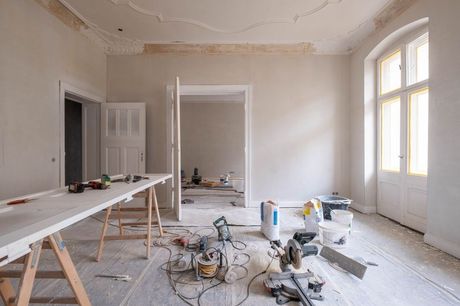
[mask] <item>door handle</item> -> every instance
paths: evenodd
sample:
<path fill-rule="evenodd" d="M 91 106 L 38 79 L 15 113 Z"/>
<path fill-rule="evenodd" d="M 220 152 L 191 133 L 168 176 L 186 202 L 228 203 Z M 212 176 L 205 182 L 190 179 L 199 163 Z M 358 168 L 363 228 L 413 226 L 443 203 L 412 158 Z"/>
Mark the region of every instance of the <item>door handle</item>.
<path fill-rule="evenodd" d="M 144 160 L 144 154 L 142 151 L 140 154 L 140 159 L 142 163 Z"/>
<path fill-rule="evenodd" d="M 404 158 L 404 155 L 399 155 L 397 156 L 401 159 Z"/>

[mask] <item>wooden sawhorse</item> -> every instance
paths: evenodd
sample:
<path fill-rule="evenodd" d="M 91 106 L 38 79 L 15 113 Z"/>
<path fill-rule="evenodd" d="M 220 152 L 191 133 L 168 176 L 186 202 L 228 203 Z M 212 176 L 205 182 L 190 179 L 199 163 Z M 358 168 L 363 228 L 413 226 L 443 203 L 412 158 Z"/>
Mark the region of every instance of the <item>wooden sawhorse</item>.
<path fill-rule="evenodd" d="M 38 241 L 31 245 L 31 252 L 13 262 L 12 264 L 23 264 L 23 270 L 0 270 L 0 295 L 5 305 L 10 306 L 25 306 L 32 303 L 51 304 L 68 304 L 91 305 L 89 299 L 66 247 L 59 232 L 57 232 L 42 240 Z M 50 279 L 66 279 L 74 293 L 74 297 L 32 297 L 32 289 L 35 278 Z M 62 270 L 54 271 L 38 271 L 38 265 L 41 253 L 43 249 L 48 249 L 52 250 L 58 261 Z M 10 281 L 9 278 L 20 278 L 17 295 Z"/>
<path fill-rule="evenodd" d="M 162 229 L 156 194 L 154 186 L 148 188 L 143 192 L 134 195 L 134 197 L 145 197 L 145 207 L 121 207 L 121 203 L 118 203 L 116 210 L 111 206 L 107 208 L 104 223 L 102 229 L 98 251 L 96 257 L 96 262 L 101 260 L 105 240 L 121 240 L 142 239 L 146 239 L 146 257 L 149 258 L 151 251 L 151 228 L 152 224 L 157 224 L 159 229 L 159 234 L 161 238 L 163 235 L 163 229 Z M 146 226 L 147 234 L 134 234 L 126 235 L 124 232 L 124 226 L 138 226 L 142 225 Z M 110 219 L 118 219 L 119 227 L 119 235 L 106 235 L 106 234 Z M 147 222 L 123 222 L 122 219 L 127 219 L 144 218 L 147 217 Z M 152 222 L 152 209 L 155 209 L 157 221 Z"/>

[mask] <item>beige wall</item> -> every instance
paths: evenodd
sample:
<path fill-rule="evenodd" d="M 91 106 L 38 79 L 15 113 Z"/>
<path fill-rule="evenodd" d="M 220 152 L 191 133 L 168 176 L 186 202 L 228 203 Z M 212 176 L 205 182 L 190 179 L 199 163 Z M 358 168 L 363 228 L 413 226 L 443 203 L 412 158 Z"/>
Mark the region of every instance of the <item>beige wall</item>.
<path fill-rule="evenodd" d="M 366 57 L 380 42 L 402 27 L 422 18 L 429 17 L 430 53 L 430 105 L 428 190 L 428 221 L 425 241 L 460 258 L 460 232 L 457 225 L 460 218 L 460 154 L 460 139 L 457 134 L 460 129 L 460 89 L 459 85 L 460 65 L 460 37 L 457 32 L 460 27 L 460 0 L 419 0 L 402 15 L 395 19 L 382 30 L 369 37 L 360 48 L 351 57 L 351 107 L 350 111 L 351 131 L 350 161 L 351 167 L 351 196 L 361 208 L 370 212 L 375 211 L 376 199 L 376 190 L 374 173 L 376 165 L 368 163 L 369 146 L 375 145 L 375 136 L 369 135 L 369 130 L 365 118 L 372 116 L 372 109 L 367 107 L 367 99 L 364 95 L 365 78 L 370 77 L 364 73 L 366 69 L 364 64 Z"/>
<path fill-rule="evenodd" d="M 224 173 L 231 171 L 235 172 L 233 177 L 244 178 L 244 155 L 245 133 L 245 118 L 244 103 L 240 103 L 216 101 L 203 103 L 195 102 L 191 102 L 181 103 L 181 142 L 182 168 L 185 172 L 187 177 L 192 176 L 194 167 L 198 167 L 199 171 L 203 178 L 217 178 Z"/>
<path fill-rule="evenodd" d="M 106 93 L 106 57 L 102 50 L 80 34 L 69 28 L 33 1 L 29 0 L 0 0 L 0 173 L 0 198 L 4 198 L 59 187 L 59 79 L 77 87 L 103 97 Z"/>
<path fill-rule="evenodd" d="M 251 56 L 237 55 L 233 56 L 179 55 L 140 55 L 136 56 L 108 56 L 108 102 L 141 101 L 147 103 L 147 170 L 151 172 L 166 171 L 166 86 L 172 84 L 176 75 L 180 76 L 182 84 L 249 84 L 253 86 L 252 101 L 251 151 L 252 155 L 252 202 L 270 198 L 290 204 L 298 204 L 314 195 L 337 191 L 344 195 L 349 195 L 349 56 L 295 56 L 261 55 Z M 166 200 L 162 194 L 159 202 Z"/>

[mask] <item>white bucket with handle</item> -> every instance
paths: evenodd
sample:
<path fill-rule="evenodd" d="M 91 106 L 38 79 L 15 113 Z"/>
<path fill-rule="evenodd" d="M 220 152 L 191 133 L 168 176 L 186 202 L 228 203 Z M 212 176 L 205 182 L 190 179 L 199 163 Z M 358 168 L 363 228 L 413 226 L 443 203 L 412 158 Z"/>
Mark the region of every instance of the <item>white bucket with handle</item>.
<path fill-rule="evenodd" d="M 345 210 L 333 210 L 332 209 L 331 214 L 332 221 L 342 224 L 348 227 L 349 229 L 350 235 L 351 233 L 352 227 L 353 213 L 349 211 Z"/>
<path fill-rule="evenodd" d="M 342 224 L 332 221 L 324 221 L 318 223 L 319 227 L 319 237 L 321 245 L 327 246 L 333 248 L 342 248 L 346 247 L 348 241 L 349 235 L 349 228 Z"/>

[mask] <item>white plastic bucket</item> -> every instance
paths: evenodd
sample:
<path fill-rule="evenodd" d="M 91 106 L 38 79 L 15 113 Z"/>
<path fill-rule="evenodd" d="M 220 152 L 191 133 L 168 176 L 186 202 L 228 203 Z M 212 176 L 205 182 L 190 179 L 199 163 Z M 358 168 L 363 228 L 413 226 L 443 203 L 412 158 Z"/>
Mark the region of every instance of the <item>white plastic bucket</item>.
<path fill-rule="evenodd" d="M 349 211 L 345 210 L 332 210 L 331 213 L 332 221 L 342 224 L 348 227 L 351 235 L 352 226 L 353 214 L 353 213 Z"/>
<path fill-rule="evenodd" d="M 349 228 L 342 224 L 332 221 L 324 221 L 318 223 L 319 227 L 319 237 L 321 245 L 327 246 L 333 248 L 342 248 L 346 247 L 348 241 L 349 235 Z"/>

